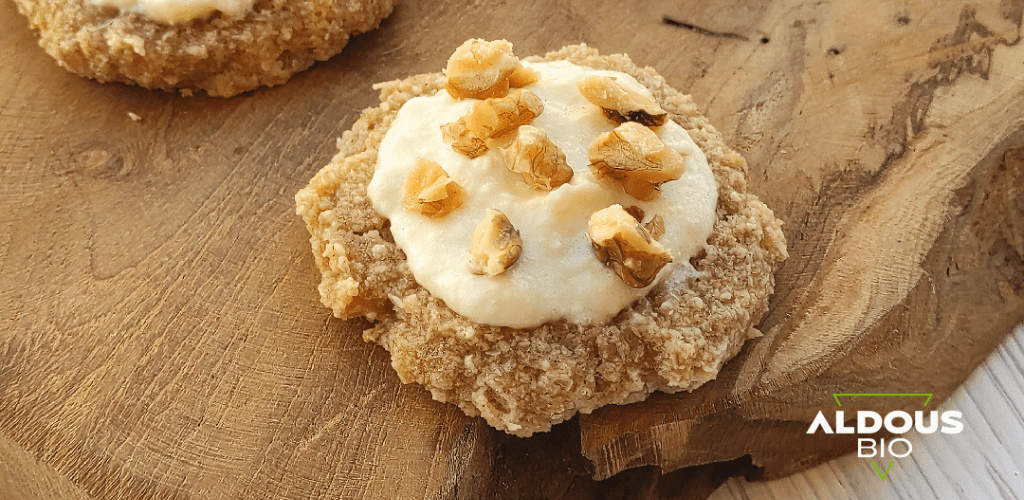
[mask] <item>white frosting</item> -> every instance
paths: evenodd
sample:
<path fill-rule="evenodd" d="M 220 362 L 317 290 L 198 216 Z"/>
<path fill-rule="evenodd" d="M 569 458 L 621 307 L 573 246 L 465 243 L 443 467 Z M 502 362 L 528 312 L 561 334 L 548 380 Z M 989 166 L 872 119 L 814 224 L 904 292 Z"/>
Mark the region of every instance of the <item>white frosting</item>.
<path fill-rule="evenodd" d="M 681 274 L 694 271 L 687 260 L 705 246 L 714 224 L 718 188 L 705 157 L 683 128 L 671 121 L 656 131 L 666 144 L 685 155 L 686 171 L 680 179 L 663 184 L 661 197 L 644 203 L 624 193 L 620 185 L 608 180 L 597 181 L 589 167 L 587 148 L 598 134 L 614 129 L 615 124 L 602 116 L 599 108 L 581 97 L 574 82 L 590 74 L 615 76 L 619 81 L 650 97 L 650 92 L 628 75 L 576 66 L 566 62 L 523 64 L 540 72 L 540 82 L 525 87 L 541 97 L 545 111 L 531 123 L 544 131 L 564 152 L 575 174 L 570 182 L 549 192 L 528 188 L 520 175 L 507 170 L 497 149 L 471 160 L 443 142 L 440 127 L 466 114 L 476 99 L 454 100 L 443 89 L 433 96 L 413 98 L 400 109 L 379 149 L 377 169 L 367 191 L 376 211 L 391 221 L 391 231 L 398 246 L 404 251 L 416 281 L 462 316 L 487 325 L 527 328 L 560 319 L 586 325 L 603 323 L 678 270 Z M 659 241 L 671 250 L 674 261 L 661 270 L 654 284 L 642 289 L 631 288 L 596 258 L 586 231 L 592 213 L 615 204 L 641 206 L 648 218 L 659 213 L 664 219 L 665 233 Z M 432 220 L 404 209 L 400 188 L 418 156 L 439 163 L 466 191 L 465 203 L 443 219 Z M 471 274 L 468 264 L 473 231 L 490 207 L 504 212 L 522 236 L 523 248 L 520 260 L 503 274 L 493 277 Z"/>
<path fill-rule="evenodd" d="M 96 5 L 119 8 L 123 12 L 127 11 L 138 12 L 153 20 L 174 24 L 187 21 L 196 18 L 205 17 L 217 10 L 233 17 L 240 17 L 253 8 L 255 0 L 86 0 Z"/>

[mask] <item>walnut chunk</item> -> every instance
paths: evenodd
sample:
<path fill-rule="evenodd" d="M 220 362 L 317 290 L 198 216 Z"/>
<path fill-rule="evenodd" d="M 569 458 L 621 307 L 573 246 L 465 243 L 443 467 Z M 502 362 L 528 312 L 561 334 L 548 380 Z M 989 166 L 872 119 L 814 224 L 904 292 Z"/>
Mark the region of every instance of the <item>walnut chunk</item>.
<path fill-rule="evenodd" d="M 543 104 L 539 97 L 529 90 L 517 89 L 505 97 L 491 98 L 476 102 L 469 113 L 458 120 L 441 126 L 443 141 L 452 144 L 453 149 L 474 158 L 486 153 L 489 149 L 488 140 L 497 138 L 529 123 L 543 112 Z"/>
<path fill-rule="evenodd" d="M 636 288 L 643 288 L 652 284 L 660 270 L 673 260 L 670 251 L 658 242 L 649 234 L 648 230 L 620 205 L 613 205 L 592 214 L 588 227 L 588 234 L 596 255 L 601 262 L 612 269 L 627 285 Z"/>
<path fill-rule="evenodd" d="M 504 97 L 488 99 L 475 103 L 471 112 L 467 117 L 467 125 L 470 131 L 474 136 L 488 138 L 495 137 L 529 123 L 543 112 L 544 107 L 540 98 L 530 90 L 518 89 Z"/>
<path fill-rule="evenodd" d="M 411 212 L 421 214 L 432 219 L 442 218 L 460 206 L 465 198 L 465 192 L 463 188 L 448 176 L 441 166 L 435 162 L 418 157 L 415 165 L 407 177 L 403 186 L 403 199 L 405 208 Z"/>
<path fill-rule="evenodd" d="M 503 273 L 517 261 L 522 251 L 522 240 L 519 233 L 514 227 L 506 215 L 495 209 L 488 209 L 486 216 L 477 226 L 474 232 L 470 252 L 470 269 L 473 273 L 493 277 Z"/>
<path fill-rule="evenodd" d="M 465 116 L 456 121 L 441 125 L 442 137 L 443 141 L 452 145 L 453 149 L 471 158 L 475 158 L 480 156 L 487 152 L 489 148 L 484 138 L 477 137 L 472 134 L 467 125 L 467 119 Z"/>
<path fill-rule="evenodd" d="M 623 209 L 629 214 L 635 218 L 649 233 L 653 239 L 658 240 L 664 235 L 665 231 L 663 218 L 659 214 L 655 214 L 647 223 L 642 223 L 646 213 L 640 207 L 633 205 Z"/>
<path fill-rule="evenodd" d="M 609 178 L 620 183 L 627 194 L 643 201 L 649 201 L 659 197 L 661 184 L 681 177 L 685 170 L 684 156 L 668 146 L 650 129 L 638 123 L 627 122 L 606 133 L 599 135 L 590 145 L 588 149 L 591 169 L 598 179 Z"/>
<path fill-rule="evenodd" d="M 502 149 L 502 154 L 507 168 L 513 172 L 520 173 L 526 184 L 532 188 L 549 191 L 571 180 L 574 172 L 567 163 L 565 155 L 559 147 L 553 143 L 543 131 L 530 125 L 519 126 L 517 137 L 508 148 Z"/>
<path fill-rule="evenodd" d="M 540 75 L 536 70 L 520 66 L 515 70 L 512 73 L 509 77 L 509 85 L 513 88 L 520 88 L 538 82 Z"/>
<path fill-rule="evenodd" d="M 635 205 L 627 207 L 623 209 L 632 216 L 639 222 L 642 222 L 645 216 L 643 209 Z"/>
<path fill-rule="evenodd" d="M 655 214 L 647 223 L 643 223 L 643 226 L 648 232 L 653 239 L 658 240 L 663 236 L 665 232 L 664 221 L 660 214 Z"/>
<path fill-rule="evenodd" d="M 505 40 L 486 41 L 479 39 L 470 39 L 457 48 L 448 61 L 445 73 L 447 78 L 445 88 L 451 96 L 458 99 L 471 98 L 481 99 L 506 96 L 510 87 L 520 87 L 536 82 L 539 76 L 537 72 L 523 67 L 519 59 L 512 53 L 512 44 Z"/>
<path fill-rule="evenodd" d="M 636 122 L 649 127 L 655 127 L 663 125 L 666 121 L 668 116 L 666 111 L 660 107 L 657 102 L 620 84 L 614 77 L 600 76 L 590 76 L 577 81 L 577 87 L 580 92 L 587 100 L 601 108 L 604 116 L 619 124 L 626 122 Z"/>

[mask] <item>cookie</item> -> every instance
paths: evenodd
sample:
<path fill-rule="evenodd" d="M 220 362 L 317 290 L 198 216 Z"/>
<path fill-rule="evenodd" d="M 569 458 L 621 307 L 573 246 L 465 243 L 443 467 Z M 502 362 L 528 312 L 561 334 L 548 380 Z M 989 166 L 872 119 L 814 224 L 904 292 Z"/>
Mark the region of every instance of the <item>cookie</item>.
<path fill-rule="evenodd" d="M 714 182 L 709 234 L 692 256 L 676 255 L 675 272 L 663 272 L 660 281 L 629 283 L 623 270 L 605 266 L 606 274 L 643 293 L 608 318 L 595 322 L 566 315 L 534 326 L 520 327 L 475 321 L 458 312 L 414 277 L 413 264 L 396 242 L 397 228 L 376 211 L 368 193 L 387 135 L 402 108 L 416 97 L 440 94 L 450 79 L 440 72 L 379 84 L 381 106 L 367 109 L 338 142 L 339 152 L 296 196 L 297 211 L 308 227 L 314 258 L 322 277 L 318 293 L 337 318 L 366 317 L 374 323 L 362 336 L 386 349 L 402 382 L 424 385 L 436 400 L 456 404 L 470 416 L 483 416 L 491 426 L 522 437 L 550 429 L 551 425 L 609 404 L 624 404 L 642 400 L 654 391 L 689 391 L 714 378 L 725 362 L 737 353 L 745 341 L 760 335 L 754 327 L 765 313 L 774 284 L 773 272 L 787 256 L 780 220 L 751 192 L 744 158 L 724 144 L 722 137 L 695 108 L 690 97 L 671 88 L 653 69 L 636 67 L 626 55 L 603 56 L 583 44 L 525 60 L 527 64 L 563 61 L 583 67 L 624 73 L 646 88 L 670 121 L 682 127 L 700 150 Z M 630 200 L 653 196 L 654 208 L 678 180 L 660 181 L 630 193 L 621 180 L 603 178 L 595 172 L 594 179 L 614 192 L 609 199 Z M 655 241 L 678 224 L 666 217 L 666 230 L 636 211 L 624 210 L 600 220 L 622 220 L 628 211 Z M 501 280 L 524 265 L 505 255 L 495 276 L 481 275 L 480 280 Z M 474 193 L 472 182 L 451 178 L 468 186 L 451 214 L 467 211 Z M 538 242 L 522 227 L 521 261 Z M 601 252 L 592 231 L 588 256 L 598 262 Z M 481 154 L 498 154 L 511 148 L 508 139 Z M 538 196 L 549 196 L 564 187 L 544 187 Z M 585 164 L 576 170 L 576 177 L 588 176 Z M 496 220 L 482 213 L 466 220 Z M 460 256 L 453 256 L 454 267 L 464 266 Z M 487 97 L 463 97 L 469 103 Z M 656 112 L 642 120 L 660 120 Z M 529 77 L 519 86 L 530 90 Z M 612 115 L 606 128 L 616 127 Z M 522 224 L 510 215 L 511 225 Z M 659 130 L 670 127 L 650 124 Z"/>
<path fill-rule="evenodd" d="M 255 0 L 250 9 L 244 1 L 210 1 L 178 0 L 182 7 L 163 11 L 132 8 L 135 0 L 14 0 L 39 35 L 41 47 L 63 67 L 76 74 L 103 82 L 122 82 L 152 89 L 204 90 L 211 96 L 229 97 L 258 87 L 282 84 L 294 74 L 340 52 L 352 36 L 374 29 L 390 14 L 397 0 Z M 197 5 L 197 17 L 189 18 L 188 5 Z M 153 2 L 157 6 L 177 5 L 173 2 Z M 216 5 L 230 13 L 215 10 Z"/>

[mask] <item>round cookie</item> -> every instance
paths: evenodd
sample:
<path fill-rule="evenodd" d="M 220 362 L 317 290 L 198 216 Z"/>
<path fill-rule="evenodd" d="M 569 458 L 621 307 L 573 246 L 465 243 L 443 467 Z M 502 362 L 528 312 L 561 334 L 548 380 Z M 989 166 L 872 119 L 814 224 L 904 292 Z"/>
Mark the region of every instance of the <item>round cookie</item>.
<path fill-rule="evenodd" d="M 215 12 L 210 16 L 174 24 L 155 21 L 137 12 L 122 12 L 116 8 L 98 6 L 86 0 L 14 0 L 20 10 L 39 33 L 41 47 L 71 72 L 103 82 L 117 81 L 154 89 L 178 89 L 203 90 L 212 96 L 229 97 L 261 86 L 283 84 L 292 75 L 340 52 L 351 36 L 374 29 L 390 14 L 397 0 L 256 0 L 252 10 L 237 18 Z"/>
<path fill-rule="evenodd" d="M 579 44 L 530 61 L 567 60 L 575 64 L 627 73 L 651 90 L 670 118 L 685 128 L 707 157 L 719 188 L 715 226 L 704 253 L 690 260 L 700 276 L 688 280 L 685 288 L 659 286 L 601 326 L 581 326 L 560 320 L 527 330 L 477 324 L 462 317 L 417 284 L 389 233 L 389 222 L 374 211 L 365 193 L 375 168 L 378 147 L 401 106 L 415 96 L 432 94 L 445 87 L 445 77 L 441 73 L 419 75 L 378 85 L 382 105 L 367 109 L 339 141 L 339 153 L 296 195 L 297 211 L 308 225 L 314 257 L 322 276 L 319 291 L 323 302 L 340 318 L 365 316 L 375 323 L 363 336 L 390 351 L 393 366 L 404 383 L 415 382 L 429 389 L 436 400 L 458 404 L 468 415 L 482 415 L 490 425 L 521 437 L 545 430 L 579 412 L 589 413 L 600 406 L 640 401 L 653 391 L 674 392 L 693 389 L 714 378 L 727 360 L 735 355 L 745 341 L 760 334 L 753 328 L 765 313 L 774 284 L 773 272 L 787 256 L 780 220 L 749 191 L 745 160 L 724 144 L 721 136 L 697 110 L 689 96 L 672 89 L 653 69 L 636 67 L 625 55 L 600 56 L 595 50 Z"/>

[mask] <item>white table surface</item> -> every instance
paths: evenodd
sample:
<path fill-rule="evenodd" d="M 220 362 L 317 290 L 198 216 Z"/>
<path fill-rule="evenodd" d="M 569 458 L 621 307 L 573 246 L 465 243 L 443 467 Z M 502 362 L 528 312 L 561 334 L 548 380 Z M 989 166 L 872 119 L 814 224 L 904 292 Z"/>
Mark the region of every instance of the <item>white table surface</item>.
<path fill-rule="evenodd" d="M 795 475 L 768 482 L 748 482 L 740 478 L 732 478 L 711 496 L 710 500 L 827 499 L 1024 499 L 1024 325 L 1017 328 L 986 360 L 953 395 L 936 409 L 940 411 L 961 410 L 964 429 L 960 434 L 920 434 L 915 431 L 903 436 L 913 444 L 913 452 L 905 458 L 897 458 L 885 479 L 881 479 L 868 458 L 859 458 L 853 453 Z"/>

